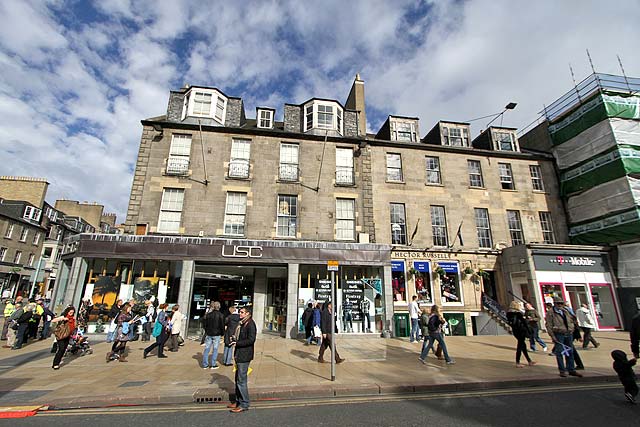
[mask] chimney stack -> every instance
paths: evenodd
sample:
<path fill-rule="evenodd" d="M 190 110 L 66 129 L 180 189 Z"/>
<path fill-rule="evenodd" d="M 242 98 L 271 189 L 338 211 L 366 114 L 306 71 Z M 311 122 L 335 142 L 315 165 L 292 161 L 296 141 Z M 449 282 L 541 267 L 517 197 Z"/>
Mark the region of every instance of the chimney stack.
<path fill-rule="evenodd" d="M 360 74 L 357 73 L 346 102 L 345 108 L 358 111 L 358 132 L 361 137 L 366 137 L 366 117 L 365 104 L 364 81 L 360 79 Z"/>

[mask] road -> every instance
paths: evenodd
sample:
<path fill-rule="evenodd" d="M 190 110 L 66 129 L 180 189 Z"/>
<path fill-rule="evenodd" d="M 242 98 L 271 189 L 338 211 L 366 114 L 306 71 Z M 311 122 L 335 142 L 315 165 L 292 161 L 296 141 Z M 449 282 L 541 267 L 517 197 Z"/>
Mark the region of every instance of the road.
<path fill-rule="evenodd" d="M 557 425 L 562 427 L 575 426 L 639 426 L 640 414 L 640 404 L 632 405 L 625 400 L 620 386 L 613 384 L 593 384 L 580 387 L 546 387 L 478 392 L 468 392 L 406 396 L 356 397 L 339 399 L 256 402 L 249 411 L 233 415 L 221 404 L 211 404 L 180 406 L 155 406 L 96 409 L 83 409 L 42 412 L 35 416 L 20 421 L 20 425 L 33 426 L 91 425 L 92 427 L 121 425 L 152 426 L 164 425 L 199 426 L 215 423 L 230 423 L 246 426 L 303 426 L 311 424 L 315 426 L 436 426 L 440 427 L 459 426 L 504 426 L 515 427 Z"/>

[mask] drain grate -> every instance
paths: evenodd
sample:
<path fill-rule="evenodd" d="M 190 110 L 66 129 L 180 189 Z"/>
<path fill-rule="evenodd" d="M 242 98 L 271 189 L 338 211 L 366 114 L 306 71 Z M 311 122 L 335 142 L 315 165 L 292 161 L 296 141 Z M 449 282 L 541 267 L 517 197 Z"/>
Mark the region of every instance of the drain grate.
<path fill-rule="evenodd" d="M 229 399 L 229 395 L 226 391 L 216 388 L 210 388 L 206 389 L 199 389 L 194 392 L 193 397 L 193 403 L 219 403 L 225 401 Z"/>
<path fill-rule="evenodd" d="M 216 396 L 218 397 L 212 397 L 214 396 L 208 397 L 203 397 L 194 397 L 194 403 L 215 403 L 222 402 L 222 397 Z"/>

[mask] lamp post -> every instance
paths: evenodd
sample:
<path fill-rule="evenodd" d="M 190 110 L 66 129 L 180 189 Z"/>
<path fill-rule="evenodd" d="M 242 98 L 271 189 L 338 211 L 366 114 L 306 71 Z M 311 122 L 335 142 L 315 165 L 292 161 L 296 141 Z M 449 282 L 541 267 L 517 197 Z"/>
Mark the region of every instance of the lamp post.
<path fill-rule="evenodd" d="M 44 258 L 45 260 L 49 257 L 41 256 L 38 261 L 38 262 L 35 273 L 30 290 L 29 295 L 29 299 L 33 298 L 33 293 L 35 289 L 36 284 L 38 280 L 38 276 L 41 268 L 41 264 Z"/>

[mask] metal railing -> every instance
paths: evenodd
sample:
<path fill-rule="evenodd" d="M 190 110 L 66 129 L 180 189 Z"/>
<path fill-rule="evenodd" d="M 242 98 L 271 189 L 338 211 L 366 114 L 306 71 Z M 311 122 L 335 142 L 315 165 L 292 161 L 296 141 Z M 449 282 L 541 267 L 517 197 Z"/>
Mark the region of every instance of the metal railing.
<path fill-rule="evenodd" d="M 297 164 L 280 164 L 279 169 L 279 179 L 283 181 L 290 181 L 294 182 L 299 180 L 299 169 Z"/>
<path fill-rule="evenodd" d="M 229 171 L 228 176 L 231 178 L 249 178 L 249 171 L 250 167 L 249 165 L 249 161 L 244 159 L 235 159 L 230 162 L 229 167 Z"/>
<path fill-rule="evenodd" d="M 500 319 L 506 324 L 508 324 L 508 320 L 506 312 L 502 306 L 496 301 L 489 297 L 483 293 L 482 296 L 482 305 L 485 310 L 492 313 Z"/>
<path fill-rule="evenodd" d="M 336 167 L 336 185 L 340 185 L 349 186 L 355 184 L 355 180 L 354 169 L 351 167 Z"/>
<path fill-rule="evenodd" d="M 188 174 L 189 164 L 189 159 L 184 157 L 169 157 L 167 161 L 166 172 L 167 175 L 184 175 Z"/>

